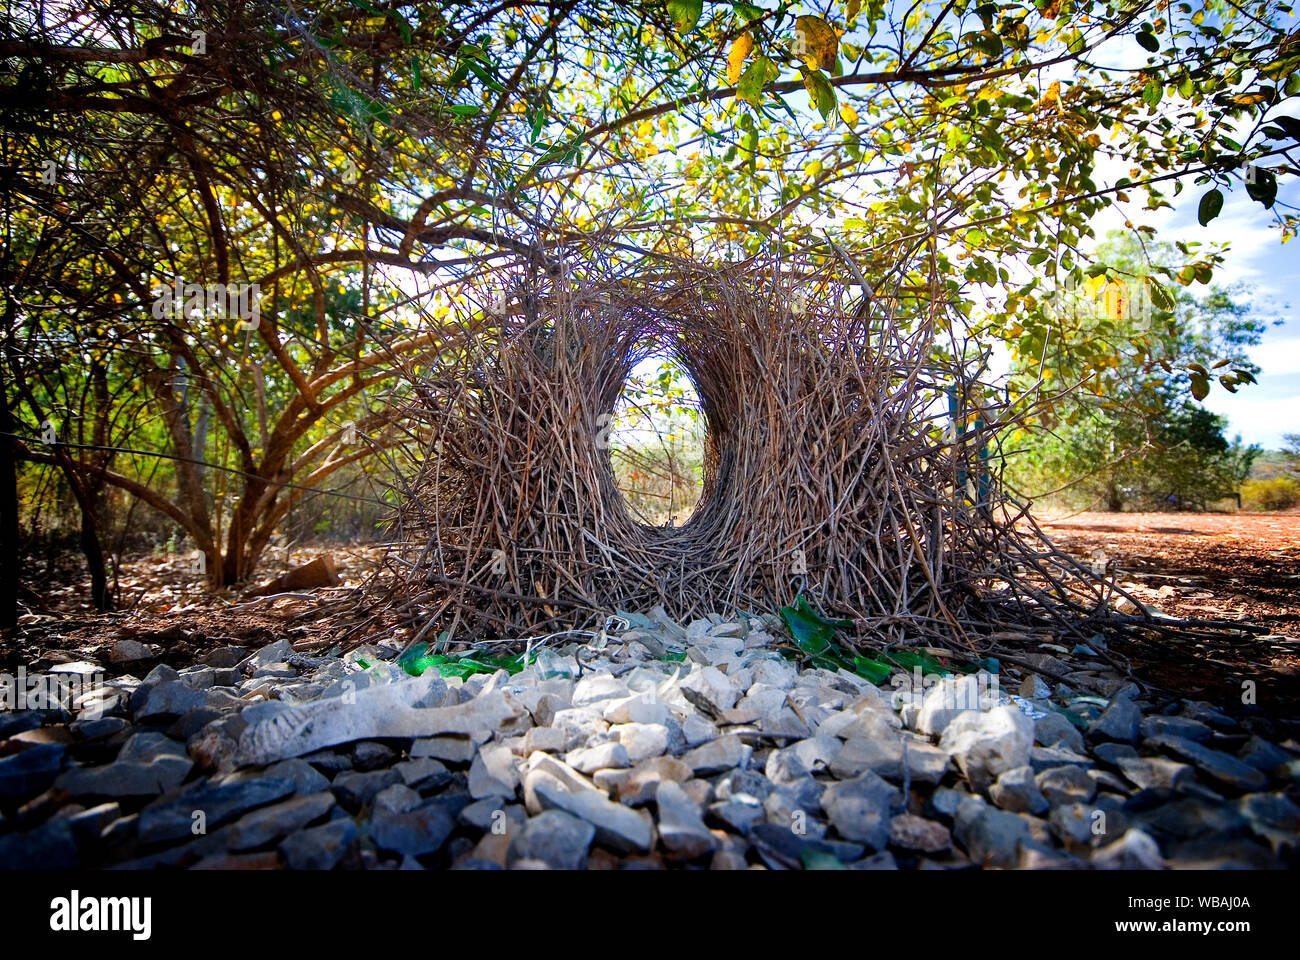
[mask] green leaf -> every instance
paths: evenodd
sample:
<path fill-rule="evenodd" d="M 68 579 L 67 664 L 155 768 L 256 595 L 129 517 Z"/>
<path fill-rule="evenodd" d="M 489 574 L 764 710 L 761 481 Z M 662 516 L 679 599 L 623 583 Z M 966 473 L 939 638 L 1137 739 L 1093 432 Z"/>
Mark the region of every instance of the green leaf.
<path fill-rule="evenodd" d="M 801 593 L 796 599 L 794 606 L 788 606 L 780 608 L 781 615 L 797 644 L 804 652 L 813 655 L 823 654 L 830 648 L 836 629 L 850 627 L 852 622 L 848 620 L 827 620 L 811 608 Z"/>
<path fill-rule="evenodd" d="M 805 70 L 803 74 L 804 84 L 809 93 L 812 104 L 822 115 L 825 120 L 829 121 L 835 116 L 837 105 L 837 99 L 835 90 L 823 72 L 819 70 Z"/>
<path fill-rule="evenodd" d="M 1206 226 L 1211 221 L 1218 216 L 1222 209 L 1224 197 L 1220 190 L 1216 188 L 1208 192 L 1201 198 L 1198 209 L 1198 220 L 1202 226 Z"/>
<path fill-rule="evenodd" d="M 1195 399 L 1199 401 L 1205 399 L 1209 392 L 1209 385 L 1208 378 L 1199 374 L 1192 374 L 1189 379 L 1191 391 Z"/>
<path fill-rule="evenodd" d="M 804 868 L 808 870 L 847 870 L 848 867 L 828 851 L 819 850 L 809 847 L 805 847 L 800 850 L 799 858 Z"/>
<path fill-rule="evenodd" d="M 752 62 L 740 79 L 737 89 L 737 98 L 756 106 L 760 106 L 762 89 L 766 80 L 769 60 L 762 56 L 757 56 Z"/>
<path fill-rule="evenodd" d="M 674 22 L 674 26 L 678 33 L 685 34 L 689 32 L 696 26 L 703 12 L 703 0 L 669 0 L 667 7 L 669 15 Z"/>
<path fill-rule="evenodd" d="M 1158 309 L 1165 311 L 1172 311 L 1175 307 L 1175 300 L 1168 290 L 1149 276 L 1146 280 L 1151 301 Z"/>
<path fill-rule="evenodd" d="M 1280 115 L 1270 119 L 1271 123 L 1275 124 L 1294 140 L 1300 141 L 1300 119 L 1284 115 Z"/>
<path fill-rule="evenodd" d="M 1277 183 L 1275 175 L 1269 170 L 1256 166 L 1251 166 L 1254 182 L 1250 182 L 1251 177 L 1248 177 L 1246 187 L 1248 195 L 1253 199 L 1259 202 L 1267 209 L 1271 208 L 1275 202 L 1277 191 Z"/>
<path fill-rule="evenodd" d="M 753 20 L 759 18 L 766 12 L 763 8 L 751 3 L 745 2 L 733 2 L 733 8 L 737 15 L 747 20 Z"/>
<path fill-rule="evenodd" d="M 853 659 L 854 672 L 875 685 L 879 685 L 888 679 L 892 672 L 891 668 L 888 664 L 856 655 Z"/>
<path fill-rule="evenodd" d="M 1136 39 L 1140 46 L 1150 52 L 1158 52 L 1160 47 L 1159 40 L 1151 33 L 1145 30 L 1136 34 Z"/>

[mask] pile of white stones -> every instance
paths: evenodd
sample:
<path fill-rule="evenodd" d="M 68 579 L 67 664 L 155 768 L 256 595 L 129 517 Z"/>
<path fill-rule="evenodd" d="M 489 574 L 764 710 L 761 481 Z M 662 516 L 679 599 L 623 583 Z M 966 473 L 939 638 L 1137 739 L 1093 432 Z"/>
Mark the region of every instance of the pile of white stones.
<path fill-rule="evenodd" d="M 220 649 L 204 664 L 180 671 L 157 665 L 142 681 L 123 675 L 67 705 L 0 714 L 0 867 L 433 868 L 842 868 L 855 869 L 1263 867 L 1294 865 L 1300 824 L 1300 748 L 1285 726 L 1262 715 L 1234 717 L 1210 704 L 1178 700 L 1156 713 L 1137 688 L 1102 665 L 1053 646 L 1029 659 L 1048 676 L 895 677 L 880 688 L 850 673 L 801 666 L 778 652 L 778 620 L 704 618 L 683 628 L 654 610 L 626 630 L 591 643 L 546 646 L 522 672 L 443 679 L 433 668 L 413 678 L 395 662 L 400 650 L 376 644 L 341 657 L 307 657 L 282 640 L 255 652 Z"/>

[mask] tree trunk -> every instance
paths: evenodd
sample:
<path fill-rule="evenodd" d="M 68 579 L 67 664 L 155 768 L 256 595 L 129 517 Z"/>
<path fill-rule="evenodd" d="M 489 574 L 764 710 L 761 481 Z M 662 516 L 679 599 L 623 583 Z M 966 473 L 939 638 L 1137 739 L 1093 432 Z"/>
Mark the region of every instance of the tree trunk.
<path fill-rule="evenodd" d="M 1121 512 L 1123 507 L 1123 503 L 1119 488 L 1116 482 L 1112 479 L 1107 482 L 1106 490 L 1108 509 L 1111 512 Z"/>

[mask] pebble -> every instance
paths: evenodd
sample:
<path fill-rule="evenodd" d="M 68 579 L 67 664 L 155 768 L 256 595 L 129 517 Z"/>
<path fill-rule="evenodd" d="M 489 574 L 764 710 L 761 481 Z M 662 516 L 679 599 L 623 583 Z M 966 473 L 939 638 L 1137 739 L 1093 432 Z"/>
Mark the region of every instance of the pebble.
<path fill-rule="evenodd" d="M 550 809 L 528 819 L 521 830 L 514 834 L 509 844 L 508 855 L 510 866 L 516 869 L 527 869 L 537 864 L 545 868 L 561 870 L 579 870 L 586 866 L 589 849 L 595 837 L 595 828 L 590 824 L 561 810 Z"/>
<path fill-rule="evenodd" d="M 1257 791 L 1268 787 L 1268 777 L 1260 771 L 1234 756 L 1211 748 L 1184 737 L 1164 734 L 1146 739 L 1145 745 L 1151 748 L 1165 750 L 1193 764 L 1202 772 L 1223 784 L 1240 791 Z"/>
<path fill-rule="evenodd" d="M 1049 802 L 1038 786 L 1032 766 L 1026 765 L 1003 772 L 989 788 L 989 798 L 1000 808 L 1007 811 L 1037 814 L 1046 812 L 1050 806 Z"/>
<path fill-rule="evenodd" d="M 704 824 L 697 804 L 677 782 L 665 780 L 658 785 L 655 795 L 660 841 L 667 852 L 690 859 L 712 852 L 718 847 L 718 840 Z"/>
<path fill-rule="evenodd" d="M 910 814 L 903 813 L 893 817 L 890 823 L 889 844 L 893 847 L 903 850 L 934 854 L 941 853 L 950 849 L 952 842 L 951 834 L 948 828 L 938 822 Z"/>
<path fill-rule="evenodd" d="M 296 832 L 281 842 L 278 849 L 289 868 L 303 870 L 330 870 L 337 866 L 357 841 L 358 831 L 356 824 L 350 818 L 343 818 L 318 826 Z"/>

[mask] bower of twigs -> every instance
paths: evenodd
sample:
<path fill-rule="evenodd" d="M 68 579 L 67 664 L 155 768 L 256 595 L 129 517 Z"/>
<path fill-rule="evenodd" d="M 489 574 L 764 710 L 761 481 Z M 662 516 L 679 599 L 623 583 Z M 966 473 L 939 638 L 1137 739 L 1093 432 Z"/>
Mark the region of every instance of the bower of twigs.
<path fill-rule="evenodd" d="M 447 360 L 437 377 L 414 381 L 426 445 L 395 522 L 386 602 L 402 609 L 423 636 L 449 628 L 457 639 L 522 637 L 601 621 L 616 609 L 644 611 L 660 604 L 681 623 L 702 614 L 771 613 L 801 592 L 825 615 L 854 620 L 858 643 L 928 643 L 984 649 L 1008 625 L 1086 635 L 1113 618 L 1108 583 L 1051 546 L 1019 507 L 1002 494 L 990 450 L 1018 415 L 1016 402 L 973 383 L 934 298 L 909 310 L 898 296 L 858 295 L 834 280 L 751 268 L 734 274 L 702 268 L 660 283 L 594 282 L 535 275 L 482 298 L 487 307 L 457 334 L 468 347 Z M 607 443 L 609 420 L 630 371 L 644 357 L 666 346 L 680 359 L 698 391 L 707 425 L 704 493 L 683 526 L 657 527 L 636 522 L 617 488 Z"/>

